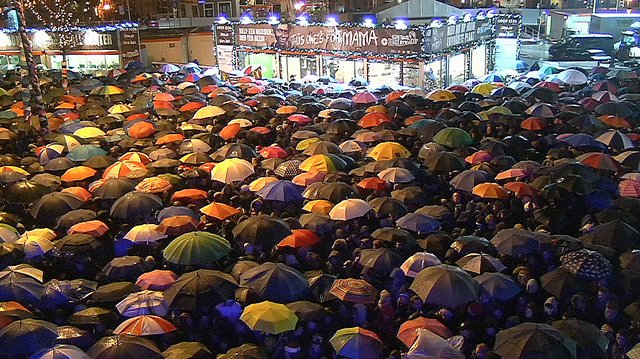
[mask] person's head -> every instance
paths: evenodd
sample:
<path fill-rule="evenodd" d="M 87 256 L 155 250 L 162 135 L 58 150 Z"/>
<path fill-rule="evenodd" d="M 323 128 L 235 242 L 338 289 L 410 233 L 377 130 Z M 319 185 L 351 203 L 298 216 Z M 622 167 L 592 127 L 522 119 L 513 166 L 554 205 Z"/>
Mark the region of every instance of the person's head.
<path fill-rule="evenodd" d="M 487 344 L 481 343 L 482 344 L 478 344 L 474 350 L 474 353 L 477 359 L 486 359 L 489 353 L 489 347 Z"/>
<path fill-rule="evenodd" d="M 617 318 L 618 314 L 618 307 L 616 303 L 614 302 L 608 302 L 604 310 L 604 316 L 605 322 L 609 323 L 613 321 Z"/>
<path fill-rule="evenodd" d="M 625 347 L 629 344 L 629 333 L 627 330 L 623 329 L 616 334 L 616 342 L 618 346 Z"/>
<path fill-rule="evenodd" d="M 289 25 L 287 24 L 279 24 L 275 26 L 274 25 L 275 42 L 275 46 L 279 48 L 284 48 L 289 47 L 289 40 L 290 32 Z"/>

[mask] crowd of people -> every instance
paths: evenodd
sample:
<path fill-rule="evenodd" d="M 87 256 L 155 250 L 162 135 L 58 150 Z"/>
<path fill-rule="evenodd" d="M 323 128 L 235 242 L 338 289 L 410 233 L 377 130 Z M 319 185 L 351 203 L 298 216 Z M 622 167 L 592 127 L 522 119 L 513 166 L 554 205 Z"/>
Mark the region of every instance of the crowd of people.
<path fill-rule="evenodd" d="M 0 186 L 0 358 L 370 358 L 469 358 L 478 359 L 640 358 L 640 251 L 640 153 L 637 149 L 640 96 L 638 73 L 628 69 L 539 69 L 507 80 L 494 74 L 430 92 L 418 89 L 336 84 L 325 76 L 313 82 L 256 79 L 250 76 L 220 78 L 203 74 L 196 64 L 150 68 L 135 64 L 104 76 L 73 79 L 65 89 L 57 78 L 41 74 L 46 117 L 39 123 L 25 117 L 20 73 L 7 74 L 0 90 Z"/>

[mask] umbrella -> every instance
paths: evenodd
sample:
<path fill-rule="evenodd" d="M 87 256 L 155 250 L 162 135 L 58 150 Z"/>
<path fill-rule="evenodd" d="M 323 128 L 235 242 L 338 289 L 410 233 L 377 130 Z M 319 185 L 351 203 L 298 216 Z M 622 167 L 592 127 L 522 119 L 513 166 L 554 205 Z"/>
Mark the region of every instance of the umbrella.
<path fill-rule="evenodd" d="M 49 348 L 58 335 L 56 325 L 46 321 L 28 318 L 28 319 L 14 321 L 0 330 L 0 345 L 3 349 L 3 355 L 7 355 L 10 357 L 19 357 L 28 356 L 44 348 Z"/>
<path fill-rule="evenodd" d="M 418 213 L 409 213 L 399 218 L 396 222 L 397 226 L 400 228 L 412 231 L 418 233 L 428 233 L 436 231 L 440 227 L 441 223 L 436 219 L 427 215 Z"/>
<path fill-rule="evenodd" d="M 152 224 L 143 224 L 132 227 L 122 238 L 130 241 L 134 243 L 153 243 L 161 240 L 167 238 L 167 236 L 158 230 L 158 225 Z"/>
<path fill-rule="evenodd" d="M 582 358 L 602 358 L 606 357 L 609 344 L 609 339 L 594 324 L 580 320 L 571 318 L 573 319 L 560 320 L 552 322 L 551 325 L 569 338 L 577 342 L 577 357 Z"/>
<path fill-rule="evenodd" d="M 315 233 L 307 229 L 292 229 L 292 234 L 286 237 L 276 245 L 281 248 L 287 247 L 294 248 L 310 247 L 320 242 L 321 240 Z"/>
<path fill-rule="evenodd" d="M 223 203 L 213 202 L 206 206 L 202 207 L 199 211 L 204 214 L 210 217 L 215 218 L 219 220 L 224 220 L 235 215 L 239 214 L 241 212 L 237 208 L 227 205 Z"/>
<path fill-rule="evenodd" d="M 489 199 L 505 199 L 509 198 L 509 194 L 504 188 L 499 185 L 495 183 L 481 183 L 472 188 L 472 193 L 480 198 Z"/>
<path fill-rule="evenodd" d="M 131 293 L 141 290 L 139 287 L 130 282 L 116 282 L 100 286 L 91 294 L 90 302 L 95 303 L 103 303 L 116 302 L 121 300 Z"/>
<path fill-rule="evenodd" d="M 103 247 L 102 243 L 92 236 L 88 234 L 70 234 L 55 242 L 55 247 L 62 252 L 66 252 L 75 254 L 82 253 L 91 253 L 97 251 Z"/>
<path fill-rule="evenodd" d="M 119 325 L 114 330 L 114 334 L 123 334 L 135 336 L 144 336 L 164 334 L 174 331 L 177 329 L 174 325 L 161 317 L 154 315 L 140 315 L 126 320 Z"/>
<path fill-rule="evenodd" d="M 507 301 L 513 298 L 520 293 L 521 289 L 515 281 L 509 276 L 501 273 L 487 272 L 473 278 L 482 286 L 484 291 L 496 300 Z"/>
<path fill-rule="evenodd" d="M 381 197 L 377 197 L 368 202 L 375 212 L 379 215 L 383 215 L 402 216 L 408 213 L 408 209 L 406 205 L 401 201 L 391 197 Z"/>
<path fill-rule="evenodd" d="M 215 166 L 211 173 L 211 178 L 216 181 L 224 183 L 231 183 L 241 181 L 245 179 L 254 173 L 254 169 L 250 162 L 242 159 L 234 158 L 230 158 L 223 161 Z"/>
<path fill-rule="evenodd" d="M 255 344 L 242 344 L 244 345 L 230 349 L 224 354 L 218 355 L 217 359 L 268 359 L 268 355 L 266 350 L 262 347 Z M 180 357 L 175 359 L 181 359 Z"/>
<path fill-rule="evenodd" d="M 342 301 L 356 303 L 368 304 L 375 303 L 377 295 L 377 290 L 371 285 L 364 280 L 360 279 L 338 279 L 333 282 L 330 291 L 330 293 Z"/>
<path fill-rule="evenodd" d="M 27 204 L 36 202 L 52 190 L 43 185 L 30 181 L 21 181 L 11 185 L 5 189 L 3 194 L 6 201 L 10 203 L 18 203 Z"/>
<path fill-rule="evenodd" d="M 50 348 L 44 349 L 33 354 L 29 359 L 91 359 L 86 353 L 76 346 L 64 344 L 59 344 Z"/>
<path fill-rule="evenodd" d="M 401 265 L 403 258 L 394 250 L 386 248 L 379 248 L 375 249 L 363 249 L 360 256 L 359 263 L 366 269 L 371 269 L 373 273 L 378 274 L 380 277 L 385 278 L 389 276 L 393 270 Z"/>
<path fill-rule="evenodd" d="M 417 328 L 419 329 L 415 329 L 416 333 L 416 338 L 407 355 L 407 358 L 414 358 L 418 359 L 423 358 L 463 359 L 464 355 L 461 351 L 457 349 L 448 341 L 428 329 Z"/>
<path fill-rule="evenodd" d="M 418 317 L 418 318 L 406 321 L 407 322 L 402 323 L 398 331 L 397 336 L 407 347 L 411 347 L 417 338 L 418 335 L 417 329 L 426 329 L 439 336 L 446 339 L 452 336 L 452 333 L 447 326 L 437 320 L 423 317 Z"/>
<path fill-rule="evenodd" d="M 302 188 L 289 181 L 278 181 L 270 182 L 257 192 L 256 194 L 265 200 L 284 202 L 298 202 L 303 200 L 302 194 Z"/>
<path fill-rule="evenodd" d="M 287 236 L 291 234 L 291 230 L 286 222 L 280 219 L 266 215 L 256 215 L 258 216 L 253 216 L 239 223 L 233 228 L 232 232 L 236 240 L 240 243 L 249 243 L 262 245 L 266 248 L 271 248 Z"/>
<path fill-rule="evenodd" d="M 276 302 L 289 302 L 302 299 L 307 294 L 308 288 L 308 282 L 299 271 L 286 265 L 279 263 L 268 262 L 248 270 L 240 276 L 239 284 L 250 289 L 250 290 L 264 299 Z"/>
<path fill-rule="evenodd" d="M 216 261 L 227 256 L 231 249 L 229 242 L 225 239 L 215 234 L 206 232 L 197 231 L 183 234 L 171 241 L 168 246 L 164 249 L 163 254 L 164 259 L 171 263 L 187 266 L 202 266 Z"/>
<path fill-rule="evenodd" d="M 582 242 L 588 245 L 597 245 L 609 247 L 620 252 L 631 249 L 638 248 L 640 244 L 640 234 L 635 228 L 624 222 L 618 219 L 592 227 L 589 233 L 584 235 L 579 238 Z"/>
<path fill-rule="evenodd" d="M 474 187 L 479 184 L 491 181 L 491 178 L 487 172 L 479 170 L 464 170 L 451 179 L 449 183 L 450 183 L 453 188 L 464 191 L 468 192 L 472 192 Z"/>
<path fill-rule="evenodd" d="M 158 210 L 163 207 L 162 202 L 156 195 L 144 192 L 130 192 L 119 198 L 113 203 L 110 210 L 110 214 L 112 218 L 123 220 L 148 217 Z"/>
<path fill-rule="evenodd" d="M 356 218 L 362 217 L 374 209 L 365 201 L 360 199 L 345 199 L 334 206 L 329 213 L 330 219 L 336 220 L 347 221 Z"/>
<path fill-rule="evenodd" d="M 87 325 L 108 324 L 118 320 L 118 315 L 111 310 L 103 308 L 97 307 L 91 307 L 75 312 L 69 319 L 69 323 L 75 325 Z"/>
<path fill-rule="evenodd" d="M 147 265 L 143 258 L 136 256 L 124 256 L 122 257 L 117 257 L 108 262 L 98 274 L 96 278 L 107 279 L 113 279 L 114 281 L 121 280 L 134 280 L 141 274 L 147 270 Z"/>
<path fill-rule="evenodd" d="M 570 252 L 564 255 L 560 258 L 561 266 L 578 278 L 581 278 L 591 280 L 596 280 L 607 277 L 611 275 L 612 267 L 610 262 L 598 252 L 586 249 L 581 249 L 576 251 Z"/>
<path fill-rule="evenodd" d="M 186 273 L 179 277 L 169 288 L 164 291 L 164 295 L 165 299 L 170 306 L 187 310 L 194 310 L 207 304 L 207 306 L 221 303 L 233 297 L 238 285 L 231 275 L 215 270 L 201 269 L 195 271 Z"/>
<path fill-rule="evenodd" d="M 442 264 L 440 265 L 429 267 L 418 273 L 410 287 L 425 303 L 435 304 L 453 307 L 473 301 L 477 300 L 479 293 L 479 284 L 472 279 L 469 275 L 460 268 Z"/>
<path fill-rule="evenodd" d="M 400 267 L 406 276 L 413 278 L 417 276 L 419 272 L 426 268 L 442 264 L 440 260 L 434 254 L 426 252 L 419 252 L 414 254 L 410 257 L 406 259 Z"/>
<path fill-rule="evenodd" d="M 533 357 L 539 358 L 558 359 L 576 359 L 576 342 L 562 334 L 560 331 L 547 324 L 530 323 L 526 322 L 511 328 L 503 330 L 497 333 L 494 349 L 495 353 L 500 355 L 505 359 L 521 359 Z"/>
<path fill-rule="evenodd" d="M 144 273 L 139 276 L 136 283 L 139 287 L 146 290 L 163 291 L 172 285 L 178 278 L 176 274 L 171 271 L 167 270 L 153 270 L 153 271 Z"/>
<path fill-rule="evenodd" d="M 388 160 L 393 160 L 397 158 L 407 158 L 410 156 L 410 152 L 406 148 L 400 144 L 396 142 L 382 142 L 375 146 L 368 152 L 367 156 L 372 158 L 377 161 Z"/>
<path fill-rule="evenodd" d="M 167 315 L 168 310 L 168 306 L 161 291 L 144 290 L 142 291 L 133 293 L 129 295 L 117 304 L 116 308 L 120 314 L 126 317 L 132 317 L 151 314 L 161 316 Z"/>
<path fill-rule="evenodd" d="M 117 336 L 109 336 L 99 339 L 92 347 L 87 350 L 87 354 L 92 358 L 97 359 L 123 359 L 128 358 L 165 359 L 152 341 L 137 336 L 119 335 Z"/>
<path fill-rule="evenodd" d="M 500 260 L 488 255 L 480 253 L 471 253 L 466 255 L 457 261 L 456 260 L 456 264 L 465 270 L 471 273 L 480 274 L 487 272 L 499 272 L 507 268 Z"/>
<path fill-rule="evenodd" d="M 470 145 L 473 143 L 473 140 L 469 134 L 465 131 L 459 128 L 455 127 L 449 127 L 441 130 L 433 136 L 433 141 L 444 146 L 454 148 L 458 148 Z"/>
<path fill-rule="evenodd" d="M 212 357 L 212 353 L 204 344 L 197 342 L 181 342 L 171 346 L 161 353 L 165 359 L 207 359 Z M 220 359 L 220 356 L 217 357 Z"/>
<path fill-rule="evenodd" d="M 337 354 L 342 357 L 354 359 L 363 358 L 380 358 L 384 349 L 384 346 L 378 335 L 371 331 L 358 327 L 353 327 L 351 328 L 345 328 L 338 330 L 330 340 L 331 345 Z"/>
<path fill-rule="evenodd" d="M 501 252 L 513 256 L 524 256 L 535 252 L 539 249 L 540 243 L 529 231 L 518 229 L 503 229 L 496 234 L 491 240 L 491 243 Z"/>
<path fill-rule="evenodd" d="M 247 326 L 253 330 L 259 331 L 270 334 L 277 334 L 295 329 L 298 318 L 293 311 L 286 307 L 285 305 L 268 301 L 258 303 L 249 305 L 244 309 L 240 318 Z"/>

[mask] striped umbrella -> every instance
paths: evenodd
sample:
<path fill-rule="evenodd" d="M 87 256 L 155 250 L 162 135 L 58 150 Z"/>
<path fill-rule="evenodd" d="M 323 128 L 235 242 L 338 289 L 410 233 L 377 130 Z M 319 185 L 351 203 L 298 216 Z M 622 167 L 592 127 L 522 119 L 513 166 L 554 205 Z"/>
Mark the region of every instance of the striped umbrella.
<path fill-rule="evenodd" d="M 132 293 L 130 294 L 116 305 L 118 312 L 125 317 L 133 317 L 143 315 L 154 315 L 163 316 L 167 314 L 169 308 L 162 292 L 150 290 L 143 290 L 143 291 Z"/>
<path fill-rule="evenodd" d="M 153 315 L 141 315 L 139 316 L 128 319 L 115 328 L 114 334 L 123 334 L 137 336 L 144 336 L 165 334 L 176 330 L 177 328 L 169 322 L 161 317 Z"/>
<path fill-rule="evenodd" d="M 370 284 L 364 280 L 351 278 L 347 279 L 339 279 L 335 280 L 329 292 L 341 300 L 347 302 L 367 304 L 375 303 L 377 295 L 377 290 Z"/>

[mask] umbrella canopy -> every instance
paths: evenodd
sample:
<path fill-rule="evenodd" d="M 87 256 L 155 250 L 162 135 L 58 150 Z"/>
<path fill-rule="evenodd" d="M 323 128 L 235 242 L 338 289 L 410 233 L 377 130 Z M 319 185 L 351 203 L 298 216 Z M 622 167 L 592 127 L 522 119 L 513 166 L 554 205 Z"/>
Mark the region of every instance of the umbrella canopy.
<path fill-rule="evenodd" d="M 436 358 L 459 359 L 464 358 L 464 354 L 447 341 L 430 330 L 419 328 L 420 329 L 415 329 L 417 336 L 407 355 L 408 358 Z"/>
<path fill-rule="evenodd" d="M 485 292 L 493 298 L 497 300 L 504 301 L 510 300 L 520 293 L 521 289 L 513 279 L 507 275 L 500 273 L 487 272 L 474 278 L 482 287 Z"/>
<path fill-rule="evenodd" d="M 283 303 L 302 299 L 307 294 L 308 288 L 308 282 L 300 272 L 295 269 L 284 264 L 268 262 L 248 270 L 240 276 L 239 284 L 248 288 L 263 299 Z"/>
<path fill-rule="evenodd" d="M 342 357 L 354 359 L 361 358 L 380 358 L 385 347 L 376 333 L 359 327 L 353 327 L 351 328 L 345 328 L 338 330 L 330 340 L 330 342 L 336 353 Z"/>
<path fill-rule="evenodd" d="M 2 346 L 4 355 L 15 357 L 27 356 L 45 348 L 49 348 L 58 335 L 57 330 L 57 326 L 49 322 L 41 320 L 28 318 L 28 319 L 14 321 L 0 330 L 0 345 Z"/>
<path fill-rule="evenodd" d="M 167 270 L 153 270 L 153 271 L 144 273 L 139 276 L 136 283 L 142 289 L 158 291 L 163 291 L 170 287 L 177 279 L 179 277 L 171 271 Z"/>
<path fill-rule="evenodd" d="M 144 290 L 142 291 L 133 293 L 129 295 L 117 304 L 116 308 L 120 314 L 126 317 L 133 317 L 141 315 L 147 315 L 151 314 L 161 316 L 167 315 L 168 309 L 168 305 L 164 299 L 164 295 L 161 292 L 149 290 Z"/>
<path fill-rule="evenodd" d="M 150 340 L 135 336 L 121 335 L 104 337 L 100 339 L 91 347 L 87 350 L 87 354 L 92 358 L 99 359 L 122 359 L 134 357 L 139 358 L 160 359 L 164 358 L 154 343 Z"/>
<path fill-rule="evenodd" d="M 473 301 L 477 300 L 479 293 L 479 287 L 478 283 L 474 281 L 472 277 L 460 268 L 444 264 L 426 268 L 417 274 L 410 288 L 426 303 L 436 304 L 453 307 Z"/>
<path fill-rule="evenodd" d="M 560 259 L 562 267 L 567 270 L 578 278 L 593 280 L 596 280 L 610 276 L 612 269 L 611 263 L 603 256 L 598 252 L 585 249 L 581 249 L 563 255 Z"/>
<path fill-rule="evenodd" d="M 563 333 L 547 324 L 531 323 L 527 322 L 497 333 L 494 352 L 506 359 L 517 359 L 533 357 L 539 358 L 576 359 L 576 342 L 562 334 Z"/>
<path fill-rule="evenodd" d="M 340 202 L 333 207 L 329 213 L 329 216 L 334 220 L 348 221 L 348 220 L 365 216 L 368 213 L 374 209 L 365 201 L 360 199 L 347 199 Z"/>
<path fill-rule="evenodd" d="M 206 232 L 197 231 L 180 235 L 172 241 L 163 251 L 163 256 L 167 262 L 181 265 L 202 266 L 216 261 L 225 257 L 231 250 L 231 246 L 227 240 L 215 234 Z"/>
<path fill-rule="evenodd" d="M 410 257 L 406 259 L 400 267 L 406 276 L 413 278 L 417 276 L 419 272 L 426 268 L 442 264 L 439 258 L 432 253 L 426 252 L 419 252 L 414 254 Z"/>
<path fill-rule="evenodd" d="M 336 279 L 333 283 L 330 289 L 330 293 L 341 300 L 346 302 L 368 304 L 375 303 L 377 295 L 377 290 L 371 285 L 364 280 L 360 279 Z"/>
<path fill-rule="evenodd" d="M 235 290 L 239 287 L 231 275 L 215 270 L 201 269 L 195 271 L 186 273 L 179 277 L 164 293 L 165 299 L 170 306 L 180 308 L 187 310 L 193 310 L 203 305 L 208 305 L 221 303 L 233 297 Z"/>
<path fill-rule="evenodd" d="M 239 223 L 232 231 L 233 234 L 236 240 L 241 243 L 249 243 L 262 245 L 266 248 L 271 248 L 287 236 L 291 234 L 291 230 L 288 224 L 282 220 L 266 215 L 256 215 Z"/>
<path fill-rule="evenodd" d="M 488 255 L 480 253 L 471 253 L 466 255 L 457 261 L 456 260 L 456 264 L 465 270 L 471 273 L 477 274 L 481 274 L 485 272 L 499 272 L 507 268 L 500 260 Z"/>
<path fill-rule="evenodd" d="M 114 334 L 123 334 L 135 336 L 144 336 L 164 334 L 174 331 L 177 329 L 174 325 L 161 317 L 154 315 L 140 315 L 126 320 L 119 325 L 114 330 Z"/>
<path fill-rule="evenodd" d="M 418 317 L 418 318 L 406 321 L 400 327 L 398 331 L 397 336 L 407 347 L 411 347 L 418 337 L 418 329 L 426 329 L 436 334 L 445 339 L 446 339 L 452 336 L 451 332 L 448 327 L 437 320 L 423 317 Z"/>
<path fill-rule="evenodd" d="M 30 358 L 35 359 L 90 359 L 91 357 L 87 355 L 83 350 L 75 346 L 63 344 L 59 344 L 50 348 L 44 349 L 33 354 Z"/>
<path fill-rule="evenodd" d="M 237 158 L 230 158 L 223 161 L 215 166 L 211 172 L 211 178 L 216 181 L 224 183 L 230 183 L 242 181 L 254 173 L 254 169 L 250 162 Z"/>
<path fill-rule="evenodd" d="M 498 251 L 513 256 L 521 256 L 530 254 L 535 252 L 539 249 L 540 245 L 539 241 L 529 231 L 517 229 L 504 229 L 497 233 L 491 240 L 491 242 Z"/>
<path fill-rule="evenodd" d="M 565 335 L 577 342 L 577 356 L 580 358 L 604 358 L 607 354 L 607 348 L 609 344 L 608 338 L 602 333 L 598 327 L 591 323 L 576 319 L 568 319 L 555 321 L 551 325 Z"/>
<path fill-rule="evenodd" d="M 295 329 L 298 318 L 293 311 L 286 307 L 285 305 L 268 301 L 258 303 L 249 305 L 244 309 L 240 319 L 252 329 L 258 331 L 270 334 L 277 334 Z"/>

